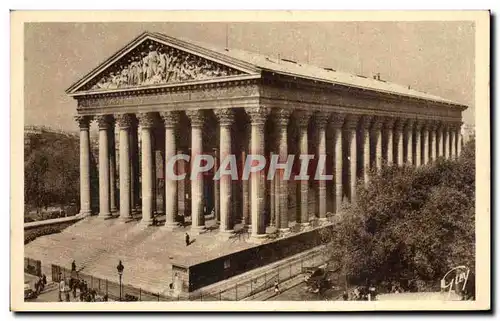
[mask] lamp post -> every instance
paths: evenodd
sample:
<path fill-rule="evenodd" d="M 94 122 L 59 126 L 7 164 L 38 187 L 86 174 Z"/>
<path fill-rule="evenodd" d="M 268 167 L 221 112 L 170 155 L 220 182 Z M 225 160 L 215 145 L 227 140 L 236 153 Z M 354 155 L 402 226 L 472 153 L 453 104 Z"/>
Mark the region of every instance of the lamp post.
<path fill-rule="evenodd" d="M 120 302 L 122 299 L 122 276 L 124 268 L 124 267 L 121 260 L 120 259 L 118 266 L 117 264 L 117 269 L 119 276 L 119 284 L 120 290 L 119 288 L 120 296 Z"/>

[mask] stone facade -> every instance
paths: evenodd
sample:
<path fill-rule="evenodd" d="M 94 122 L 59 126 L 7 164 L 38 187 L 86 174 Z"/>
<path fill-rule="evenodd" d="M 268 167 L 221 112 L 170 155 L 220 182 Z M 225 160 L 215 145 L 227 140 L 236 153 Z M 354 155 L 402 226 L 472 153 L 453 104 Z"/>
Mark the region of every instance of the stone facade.
<path fill-rule="evenodd" d="M 420 166 L 442 157 L 448 158 L 457 157 L 461 148 L 461 116 L 466 106 L 412 94 L 404 94 L 341 84 L 261 69 L 256 66 L 159 35 L 146 33 L 66 91 L 78 101 L 76 120 L 80 126 L 81 214 L 90 215 L 92 207 L 90 176 L 90 155 L 92 147 L 89 136 L 89 127 L 94 120 L 99 129 L 99 216 L 108 220 L 115 212 L 126 223 L 136 211 L 141 212 L 143 227 L 151 225 L 157 212 L 166 213 L 165 229 L 174 230 L 186 216 L 191 216 L 193 234 L 203 232 L 205 228 L 205 216 L 214 208 L 219 223 L 221 238 L 230 236 L 236 223 L 243 222 L 251 232 L 250 241 L 260 243 L 266 236 L 266 226 L 273 225 L 282 233 L 290 233 L 290 222 L 298 222 L 303 230 L 309 229 L 311 219 L 325 220 L 327 213 L 339 213 L 342 201 L 355 202 L 357 179 L 368 184 L 370 170 L 380 170 L 383 163 Z M 298 154 L 314 154 L 316 159 L 324 156 L 328 163 L 322 173 L 333 176 L 333 180 L 321 181 L 314 180 L 286 181 L 278 177 L 271 182 L 265 181 L 263 173 L 251 176 L 249 182 L 241 179 L 214 181 L 209 174 L 193 180 L 174 181 L 161 173 L 168 159 L 179 153 L 192 154 L 215 154 L 219 160 L 228 154 L 235 154 L 240 165 L 248 154 L 277 155 L 282 162 L 292 153 L 298 163 Z M 163 176 L 165 181 L 158 195 L 157 176 Z M 189 166 L 180 162 L 178 168 L 189 172 Z M 116 143 L 119 147 L 119 158 L 114 154 Z M 158 197 L 165 197 L 163 202 L 156 202 Z"/>

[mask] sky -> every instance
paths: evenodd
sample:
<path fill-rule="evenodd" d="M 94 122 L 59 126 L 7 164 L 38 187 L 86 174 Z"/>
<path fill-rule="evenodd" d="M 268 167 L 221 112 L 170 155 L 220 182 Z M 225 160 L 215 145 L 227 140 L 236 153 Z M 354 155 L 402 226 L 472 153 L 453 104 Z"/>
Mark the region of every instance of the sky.
<path fill-rule="evenodd" d="M 470 106 L 463 114 L 463 123 L 474 124 L 474 24 L 470 22 L 407 22 L 283 22 L 191 23 L 187 22 L 157 23 L 25 23 L 25 43 L 24 62 L 25 84 L 24 89 L 25 125 L 42 125 L 69 131 L 77 131 L 78 127 L 73 118 L 76 113 L 76 100 L 66 95 L 65 90 L 144 31 L 159 32 L 170 36 L 213 44 L 217 46 L 241 49 L 271 56 L 285 58 L 370 77 L 379 72 L 382 80 L 400 84 Z"/>

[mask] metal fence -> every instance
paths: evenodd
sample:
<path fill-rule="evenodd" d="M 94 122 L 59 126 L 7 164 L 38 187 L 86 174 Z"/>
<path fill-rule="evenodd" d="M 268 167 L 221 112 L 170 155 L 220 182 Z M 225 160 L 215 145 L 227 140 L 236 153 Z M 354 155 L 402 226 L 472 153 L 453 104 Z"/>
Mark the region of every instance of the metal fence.
<path fill-rule="evenodd" d="M 29 274 L 37 276 L 41 276 L 42 275 L 41 262 L 40 260 L 37 260 L 25 257 L 24 260 L 24 272 Z"/>
<path fill-rule="evenodd" d="M 319 251 L 307 255 L 299 260 L 277 267 L 272 271 L 266 272 L 258 276 L 235 285 L 220 291 L 200 291 L 193 295 L 180 297 L 168 296 L 159 293 L 155 293 L 125 284 L 121 283 L 121 296 L 120 293 L 120 285 L 117 274 L 117 281 L 112 281 L 108 279 L 100 278 L 77 271 L 72 271 L 69 269 L 56 265 L 52 265 L 52 280 L 57 283 L 62 279 L 67 280 L 74 278 L 82 280 L 86 282 L 89 289 L 94 289 L 99 295 L 106 295 L 110 300 L 135 301 L 171 301 L 186 300 L 209 301 L 237 301 L 247 298 L 274 287 L 276 281 L 279 284 L 299 275 L 302 274 L 305 268 L 316 267 L 325 263 L 326 261 L 324 253 Z M 41 262 L 36 260 L 25 258 L 25 271 L 27 262 L 37 262 L 38 266 L 41 266 Z"/>
<path fill-rule="evenodd" d="M 58 282 L 62 279 L 67 280 L 74 278 L 82 280 L 86 282 L 89 289 L 94 289 L 99 295 L 106 295 L 109 299 L 117 301 L 175 301 L 180 300 L 180 298 L 167 296 L 157 293 L 146 291 L 142 289 L 121 283 L 121 296 L 120 293 L 120 285 L 117 274 L 117 281 L 112 281 L 108 279 L 100 278 L 77 271 L 72 271 L 69 269 L 55 265 L 52 265 L 52 279 L 54 282 Z"/>
<path fill-rule="evenodd" d="M 326 263 L 324 252 L 313 252 L 297 261 L 295 261 L 278 267 L 272 271 L 266 272 L 257 277 L 251 279 L 237 284 L 229 288 L 219 291 L 208 292 L 204 291 L 199 292 L 189 297 L 190 300 L 205 301 L 238 301 L 254 295 L 269 289 L 273 288 L 276 281 L 279 284 L 299 275 L 303 273 L 304 268 L 316 267 Z"/>

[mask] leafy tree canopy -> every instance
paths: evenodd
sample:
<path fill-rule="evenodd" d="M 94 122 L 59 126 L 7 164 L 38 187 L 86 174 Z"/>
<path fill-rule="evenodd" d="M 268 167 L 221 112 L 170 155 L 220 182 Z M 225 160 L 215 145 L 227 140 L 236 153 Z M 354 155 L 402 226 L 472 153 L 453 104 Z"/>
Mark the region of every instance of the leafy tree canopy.
<path fill-rule="evenodd" d="M 384 166 L 379 173 L 372 173 L 370 182 L 366 189 L 362 185 L 358 186 L 358 200 L 356 204 L 348 206 L 337 223 L 335 232 L 327 238 L 331 241 L 330 252 L 332 260 L 342 265 L 348 278 L 355 283 L 362 284 L 366 282 L 377 284 L 413 280 L 421 284 L 436 285 L 441 277 L 451 268 L 457 265 L 465 264 L 475 271 L 475 145 L 473 140 L 465 145 L 459 160 L 448 160 L 440 159 L 434 163 L 417 168 L 409 166 Z"/>

